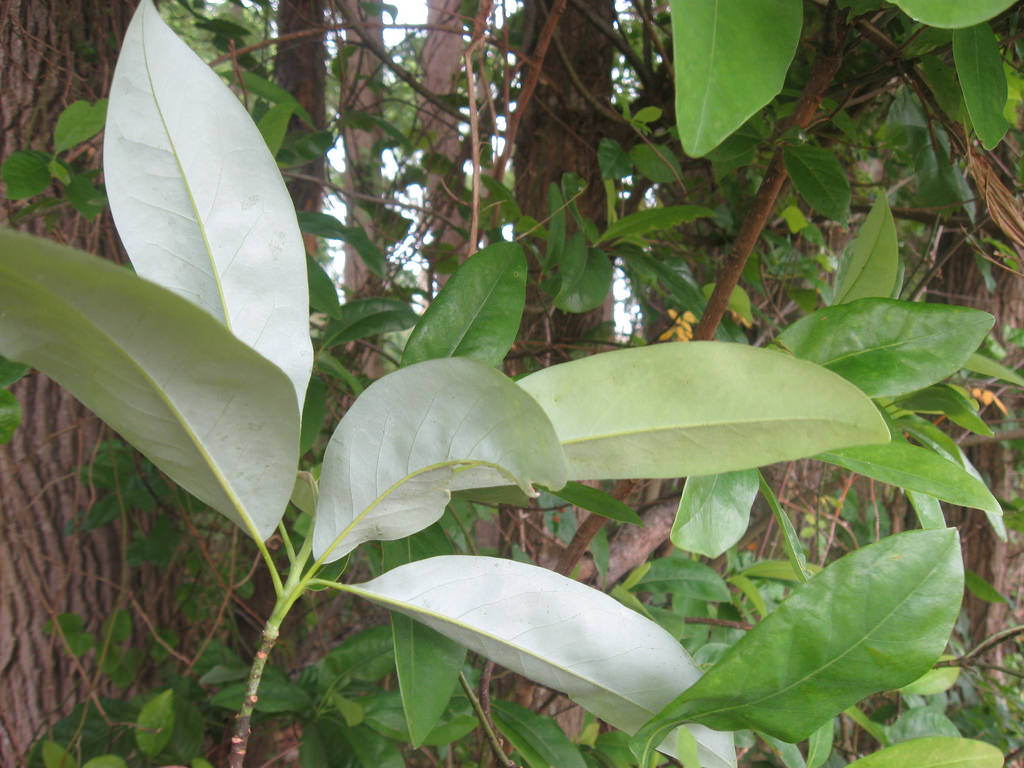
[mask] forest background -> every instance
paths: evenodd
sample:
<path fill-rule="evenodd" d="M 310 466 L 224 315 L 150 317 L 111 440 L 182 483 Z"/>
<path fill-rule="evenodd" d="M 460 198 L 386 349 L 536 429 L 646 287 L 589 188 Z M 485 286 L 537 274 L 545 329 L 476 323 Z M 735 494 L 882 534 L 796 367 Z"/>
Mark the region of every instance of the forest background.
<path fill-rule="evenodd" d="M 465 260 L 489 243 L 515 241 L 527 258 L 525 311 L 502 367 L 511 376 L 608 349 L 709 338 L 765 346 L 796 319 L 836 301 L 836 273 L 883 195 L 892 213 L 893 296 L 985 309 L 996 319 L 981 352 L 1012 370 L 1021 364 L 1023 218 L 1016 192 L 1022 184 L 1020 7 L 1013 5 L 990 20 L 1005 85 L 1000 125 L 979 127 L 953 57 L 952 32 L 917 24 L 897 7 L 880 2 L 802 3 L 802 31 L 782 90 L 719 144 L 683 151 L 676 119 L 677 80 L 669 6 L 652 0 L 432 1 L 425 23 L 405 26 L 386 3 L 322 0 L 204 3 L 199 0 L 159 6 L 171 26 L 238 91 L 283 170 L 306 236 L 317 363 L 303 422 L 304 465 L 316 467 L 336 423 L 368 384 L 398 366 L 412 326 Z M 43 376 L 3 368 L 9 443 L 0 452 L 0 764 L 61 764 L 49 741 L 81 763 L 133 734 L 144 703 L 168 687 L 176 691 L 174 744 L 159 747 L 180 760 L 222 760 L 239 664 L 251 657 L 274 593 L 252 545 L 172 485 L 72 398 Z M 454 551 L 496 554 L 537 563 L 608 590 L 629 606 L 678 615 L 674 629 L 701 662 L 712 662 L 756 620 L 754 593 L 774 604 L 786 594 L 787 582 L 749 569 L 784 559 L 784 540 L 766 499 L 756 501 L 732 542 L 678 529 L 681 482 L 625 480 L 603 489 L 639 515 L 644 527 L 612 520 L 546 494 L 526 508 L 456 501 L 437 528 Z M 960 677 L 939 692 L 882 694 L 837 720 L 829 766 L 914 737 L 957 734 L 987 741 L 1018 762 L 1023 748 L 1020 638 L 1004 631 L 1022 623 L 1021 397 L 1012 380 L 974 375 L 953 380 L 961 397 L 912 407 L 956 442 L 1002 504 L 1008 536 L 1003 542 L 981 512 L 946 505 L 947 520 L 961 531 L 968 589 L 950 653 Z M 101 154 L 104 102 L 132 5 L 89 0 L 5 1 L 0 19 L 0 162 L 4 163 L 0 223 L 125 262 L 105 201 Z M 323 765 L 328 723 L 338 719 L 353 735 L 352 765 L 473 765 L 494 761 L 465 696 L 455 695 L 438 734 L 413 750 L 397 698 L 386 612 L 320 591 L 289 620 L 261 715 L 276 725 L 258 732 L 249 763 Z M 821 564 L 915 525 L 915 508 L 904 492 L 818 461 L 775 465 L 765 473 L 812 563 Z M 474 659 L 468 671 L 520 762 L 631 765 L 629 751 L 563 697 Z M 748 733 L 738 743 L 742 765 L 813 763 L 811 752 Z M 645 563 L 680 560 L 673 536 L 708 566 L 667 587 L 645 578 Z M 302 677 L 326 664 L 342 666 L 330 697 Z M 348 564 L 345 578 L 365 578 L 381 569 L 373 552 Z M 728 23 L 756 41 L 755 23 L 734 12 Z"/>

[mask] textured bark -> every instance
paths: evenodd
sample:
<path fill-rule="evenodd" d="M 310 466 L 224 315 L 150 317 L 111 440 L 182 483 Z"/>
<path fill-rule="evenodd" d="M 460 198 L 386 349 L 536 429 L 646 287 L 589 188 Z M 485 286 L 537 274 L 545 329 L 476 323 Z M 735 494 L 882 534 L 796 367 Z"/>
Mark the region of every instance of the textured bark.
<path fill-rule="evenodd" d="M 88 535 L 64 536 L 64 526 L 88 505 L 91 490 L 78 480 L 76 467 L 87 464 L 103 431 L 100 422 L 60 388 L 41 375 L 31 375 L 14 387 L 25 416 L 11 443 L 0 449 L 0 666 L 0 765 L 14 765 L 46 726 L 86 694 L 88 682 L 61 648 L 59 639 L 43 631 L 45 623 L 56 614 L 73 611 L 87 618 L 87 628 L 95 632 L 112 607 L 121 571 L 118 531 L 109 527 Z M 52 128 L 61 110 L 78 98 L 94 100 L 106 94 L 117 48 L 134 4 L 89 0 L 1 0 L 0 5 L 0 161 L 18 149 L 52 149 Z M 111 257 L 117 252 L 107 218 L 93 224 L 61 209 L 46 228 L 39 219 L 28 219 L 17 226 Z M 6 225 L 23 203 L 0 199 L 0 224 Z M 81 157 L 87 159 L 98 152 L 99 140 L 92 141 Z"/>

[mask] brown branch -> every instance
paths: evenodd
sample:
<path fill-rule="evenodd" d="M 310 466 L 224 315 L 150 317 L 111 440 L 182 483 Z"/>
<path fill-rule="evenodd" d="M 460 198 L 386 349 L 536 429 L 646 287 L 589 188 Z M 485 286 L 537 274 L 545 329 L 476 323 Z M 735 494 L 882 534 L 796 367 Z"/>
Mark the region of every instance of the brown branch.
<path fill-rule="evenodd" d="M 781 149 L 776 149 L 750 209 L 742 224 L 737 237 L 722 269 L 701 319 L 694 331 L 693 340 L 711 340 L 727 309 L 729 300 L 738 283 L 743 270 L 774 208 L 787 176 Z M 848 29 L 838 18 L 834 2 L 829 5 L 826 23 L 826 42 L 790 119 L 780 123 L 775 132 L 777 138 L 792 127 L 804 129 L 810 124 L 830 83 L 838 70 L 842 60 L 842 48 Z"/>

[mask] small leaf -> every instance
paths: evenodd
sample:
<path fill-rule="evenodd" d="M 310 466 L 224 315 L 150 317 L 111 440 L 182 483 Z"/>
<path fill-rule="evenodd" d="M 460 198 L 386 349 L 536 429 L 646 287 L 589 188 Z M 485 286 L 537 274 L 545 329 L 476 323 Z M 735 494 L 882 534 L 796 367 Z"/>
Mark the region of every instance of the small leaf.
<path fill-rule="evenodd" d="M 530 495 L 534 481 L 557 489 L 565 483 L 564 458 L 556 435 L 539 405 L 500 372 L 469 358 L 442 358 L 403 368 L 374 382 L 346 413 L 330 442 L 324 458 L 314 536 L 314 552 L 317 558 L 329 553 L 328 562 L 338 559 L 366 540 L 393 540 L 415 533 L 440 518 L 452 490 L 514 484 Z"/>
<path fill-rule="evenodd" d="M 780 334 L 778 340 L 787 349 L 799 357 L 821 364 L 852 382 L 871 397 L 895 396 L 924 388 L 953 374 L 962 367 L 995 322 L 991 315 L 977 310 L 949 305 L 917 303 L 887 299 L 864 299 L 823 309 L 800 319 Z"/>
<path fill-rule="evenodd" d="M 898 242 L 893 218 L 884 193 L 878 195 L 876 201 L 861 226 L 854 241 L 842 257 L 835 277 L 832 304 L 839 305 L 863 298 L 878 297 L 887 298 L 891 296 L 897 279 L 899 267 Z"/>
<path fill-rule="evenodd" d="M 606 137 L 601 139 L 597 151 L 598 161 L 603 179 L 620 179 L 630 174 L 634 165 L 629 154 L 625 152 L 620 144 L 613 139 Z"/>
<path fill-rule="evenodd" d="M 6 186 L 4 196 L 11 200 L 23 199 L 41 194 L 46 190 L 50 183 L 51 174 L 48 167 L 53 157 L 43 152 L 31 150 L 12 152 L 3 164 L 0 175 Z"/>
<path fill-rule="evenodd" d="M 312 447 L 320 433 L 327 411 L 327 389 L 321 379 L 314 377 L 310 381 L 303 408 L 301 425 L 299 453 L 304 455 Z"/>
<path fill-rule="evenodd" d="M 978 353 L 972 353 L 963 365 L 964 368 L 987 377 L 1002 379 L 1019 387 L 1024 387 L 1024 378 L 1015 371 L 993 360 Z"/>
<path fill-rule="evenodd" d="M 969 27 L 991 19 L 1012 5 L 1015 0 L 972 0 L 968 2 L 959 2 L 955 0 L 894 0 L 895 4 L 914 19 L 930 26 L 942 28 L 958 28 Z"/>
<path fill-rule="evenodd" d="M 992 584 L 976 573 L 968 569 L 965 572 L 965 580 L 967 588 L 970 592 L 983 601 L 993 604 L 1009 604 L 1009 602 Z"/>
<path fill-rule="evenodd" d="M 45 768 L 77 768 L 77 762 L 71 754 L 62 746 L 50 740 L 45 740 L 42 745 L 42 757 Z"/>
<path fill-rule="evenodd" d="M 959 677 L 960 667 L 935 667 L 916 680 L 900 688 L 899 691 L 904 694 L 927 696 L 942 692 L 951 688 Z"/>
<path fill-rule="evenodd" d="M 695 721 L 716 729 L 756 728 L 784 741 L 795 742 L 810 736 L 822 723 L 868 695 L 909 683 L 929 669 L 944 649 L 959 611 L 963 585 L 963 572 L 957 531 L 947 529 L 939 531 L 913 531 L 890 537 L 838 559 L 810 581 L 794 590 L 787 600 L 743 637 L 695 684 L 664 709 L 638 733 L 647 754 L 674 725 Z"/>
<path fill-rule="evenodd" d="M 266 143 L 271 155 L 276 156 L 284 140 L 290 121 L 296 110 L 297 102 L 286 102 L 273 105 L 261 118 L 257 126 Z"/>
<path fill-rule="evenodd" d="M 917 768 L 1002 768 L 1004 763 L 1003 755 L 996 747 L 980 741 L 943 736 L 910 740 L 881 750 L 861 759 L 849 764 L 848 768 L 906 768 L 910 766 Z"/>
<path fill-rule="evenodd" d="M 992 436 L 992 431 L 984 421 L 977 414 L 978 407 L 974 399 L 959 387 L 943 384 L 938 384 L 898 398 L 893 402 L 896 407 L 917 413 L 941 414 L 957 425 L 981 435 Z"/>
<path fill-rule="evenodd" d="M 353 247 L 369 271 L 379 277 L 385 277 L 387 273 L 387 259 L 362 228 L 355 226 L 345 226 L 333 216 L 320 212 L 311 212 L 303 211 L 298 213 L 298 222 L 302 231 L 328 239 L 340 240 Z"/>
<path fill-rule="evenodd" d="M 470 357 L 491 366 L 499 366 L 515 339 L 524 307 L 527 266 L 522 247 L 515 243 L 499 242 L 480 250 L 458 267 L 416 325 L 407 343 L 402 360 L 404 366 L 430 359 L 446 357 Z"/>
<path fill-rule="evenodd" d="M 610 242 L 622 239 L 631 240 L 642 238 L 651 232 L 669 229 L 684 223 L 689 223 L 699 218 L 714 216 L 714 211 L 701 206 L 689 205 L 679 205 L 654 208 L 638 211 L 623 217 L 610 226 L 599 238 L 598 243 Z"/>
<path fill-rule="evenodd" d="M 0 387 L 5 388 L 10 386 L 22 378 L 28 372 L 29 367 L 23 364 L 8 360 L 0 355 Z"/>
<path fill-rule="evenodd" d="M 84 764 L 82 768 L 127 768 L 127 765 L 123 758 L 114 754 L 106 754 L 90 759 Z"/>
<path fill-rule="evenodd" d="M 666 145 L 651 145 L 644 143 L 635 145 L 630 151 L 630 156 L 638 172 L 648 179 L 657 183 L 672 183 L 678 181 L 683 174 L 678 160 L 673 152 Z"/>
<path fill-rule="evenodd" d="M 786 168 L 796 190 L 813 209 L 830 219 L 836 220 L 845 226 L 849 213 L 851 194 L 846 174 L 833 152 L 826 149 L 804 145 L 786 146 L 783 153 Z"/>
<path fill-rule="evenodd" d="M 135 732 L 136 743 L 140 751 L 149 758 L 153 758 L 161 752 L 169 741 L 173 731 L 175 718 L 174 707 L 174 693 L 172 689 L 168 689 L 148 701 L 142 708 L 136 722 L 137 728 Z"/>
<path fill-rule="evenodd" d="M 621 501 L 599 489 L 573 482 L 569 482 L 557 491 L 545 490 L 552 495 L 562 499 L 576 506 L 607 518 L 621 522 L 642 526 L 643 522 L 633 509 Z"/>
<path fill-rule="evenodd" d="M 782 534 L 783 546 L 794 574 L 798 581 L 805 583 L 809 580 L 810 576 L 805 554 L 789 515 L 782 509 L 773 491 L 762 473 L 758 471 L 759 488 L 772 511 L 775 520 Z"/>
<path fill-rule="evenodd" d="M 1007 98 L 1007 83 L 1003 67 L 1002 56 L 998 43 L 990 27 L 984 22 L 968 28 L 953 31 L 953 52 L 958 76 L 971 122 L 984 148 L 989 151 L 997 146 L 1008 129 L 1009 124 L 1003 114 Z"/>
<path fill-rule="evenodd" d="M 689 477 L 686 481 L 670 536 L 672 542 L 677 548 L 715 558 L 722 554 L 739 541 L 748 526 L 750 510 L 757 495 L 759 482 L 757 470 L 744 470 L 716 475 Z"/>
<path fill-rule="evenodd" d="M 814 452 L 819 444 L 845 445 L 886 441 L 888 432 L 873 404 L 855 387 L 821 368 L 772 351 L 725 343 L 696 342 L 662 344 L 604 353 L 548 368 L 519 380 L 518 385 L 539 402 L 551 420 L 566 452 L 570 479 L 669 477 L 714 474 L 795 458 Z M 774 393 L 768 400 L 754 393 L 748 384 L 757 380 L 761 391 Z"/>
<path fill-rule="evenodd" d="M 58 154 L 79 144 L 90 139 L 103 129 L 107 110 L 107 99 L 100 99 L 94 105 L 84 100 L 75 101 L 64 110 L 58 119 L 54 131 L 54 151 Z"/>
<path fill-rule="evenodd" d="M 347 585 L 343 589 L 420 621 L 467 647 L 532 680 L 570 695 L 576 702 L 614 726 L 629 731 L 637 729 L 667 701 L 696 680 L 700 672 L 678 642 L 660 627 L 600 592 L 548 570 L 515 561 L 483 557 L 453 556 L 432 558 L 401 566 L 365 584 Z M 731 735 L 697 727 L 693 729 L 705 765 L 720 766 L 736 765 Z M 674 751 L 674 740 L 663 747 L 670 753 Z"/>
<path fill-rule="evenodd" d="M 611 289 L 613 276 L 613 267 L 607 255 L 598 248 L 584 248 L 582 252 L 584 257 L 578 274 L 572 282 L 563 276 L 558 293 L 553 300 L 554 306 L 564 312 L 578 314 L 595 309 L 603 304 Z"/>
<path fill-rule="evenodd" d="M 722 0 L 696 4 L 683 0 L 670 0 L 674 57 L 676 119 L 683 148 L 690 157 L 701 157 L 713 149 L 776 96 L 782 89 L 787 71 L 796 51 L 802 28 L 802 4 L 797 0 Z"/>
<path fill-rule="evenodd" d="M 5 389 L 0 389 L 0 444 L 8 443 L 12 438 L 14 433 L 21 421 L 22 413 L 20 404 L 14 395 L 9 391 Z"/>
<path fill-rule="evenodd" d="M 491 713 L 497 727 L 531 768 L 586 768 L 586 764 L 578 749 L 568 738 L 557 723 L 551 718 L 542 716 L 514 703 L 496 699 L 492 705 Z"/>
<path fill-rule="evenodd" d="M 307 270 L 310 306 L 317 311 L 323 312 L 332 318 L 337 319 L 341 318 L 341 308 L 339 303 L 337 289 L 332 278 L 327 273 L 323 266 L 311 256 L 307 254 Z"/>
<path fill-rule="evenodd" d="M 807 751 L 806 768 L 820 768 L 828 759 L 832 751 L 835 728 L 835 719 L 830 719 L 824 723 L 810 736 Z"/>
<path fill-rule="evenodd" d="M 679 555 L 672 557 L 660 558 L 652 561 L 649 568 L 638 582 L 637 587 L 646 587 L 650 590 L 665 591 L 687 598 L 713 602 L 729 602 L 732 595 L 722 577 L 710 567 L 699 562 Z"/>
<path fill-rule="evenodd" d="M 339 317 L 330 323 L 323 336 L 324 340 L 322 346 L 326 349 L 358 339 L 389 332 L 401 331 L 413 326 L 419 318 L 408 304 L 400 300 L 387 298 L 367 298 L 348 302 L 341 306 Z"/>
<path fill-rule="evenodd" d="M 899 440 L 884 444 L 853 447 L 821 454 L 817 458 L 891 485 L 924 493 L 957 505 L 978 508 L 998 517 L 1002 515 L 1001 507 L 984 483 L 957 464 L 942 457 L 930 450 Z"/>
<path fill-rule="evenodd" d="M 301 407 L 312 367 L 312 348 L 309 341 L 308 287 L 304 247 L 289 193 L 264 140 L 245 108 L 216 74 L 162 21 L 151 0 L 142 0 L 126 32 L 112 82 L 104 141 L 104 169 L 107 193 L 118 232 L 137 274 L 163 285 L 204 309 L 250 347 L 285 371 L 293 385 L 297 407 Z"/>

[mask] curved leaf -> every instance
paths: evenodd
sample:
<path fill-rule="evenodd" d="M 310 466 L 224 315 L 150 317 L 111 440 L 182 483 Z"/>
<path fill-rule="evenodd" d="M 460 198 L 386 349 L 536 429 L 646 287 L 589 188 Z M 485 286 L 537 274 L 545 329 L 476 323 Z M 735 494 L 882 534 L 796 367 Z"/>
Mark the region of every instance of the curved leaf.
<path fill-rule="evenodd" d="M 979 353 L 972 353 L 963 365 L 964 368 L 985 377 L 998 378 L 1020 387 L 1024 387 L 1024 378 L 1020 374 L 998 362 Z"/>
<path fill-rule="evenodd" d="M 1009 127 L 1009 123 L 1003 114 L 1007 99 L 1007 83 L 1000 48 L 991 28 L 987 24 L 981 23 L 965 29 L 958 29 L 953 32 L 953 53 L 960 85 L 971 122 L 984 148 L 989 151 L 999 144 Z"/>
<path fill-rule="evenodd" d="M 222 325 L 189 302 L 110 263 L 48 241 L 0 229 L 0 353 L 29 364 L 58 381 L 179 484 L 259 539 L 269 537 L 283 514 L 293 487 L 298 459 L 299 418 L 292 388 L 284 373 L 230 334 Z"/>
<path fill-rule="evenodd" d="M 822 215 L 845 224 L 849 214 L 851 195 L 850 187 L 844 170 L 833 152 L 817 147 L 802 145 L 786 146 L 783 153 L 786 168 L 795 188 L 808 204 Z"/>
<path fill-rule="evenodd" d="M 500 364 L 516 338 L 524 306 L 527 266 L 522 247 L 515 243 L 497 242 L 477 252 L 457 268 L 415 327 L 407 343 L 402 360 L 404 366 L 430 359 L 455 356 L 471 357 L 492 366 Z"/>
<path fill-rule="evenodd" d="M 687 205 L 676 205 L 641 210 L 625 216 L 609 226 L 596 243 L 600 243 L 624 239 L 634 240 L 641 239 L 648 233 L 672 228 L 682 223 L 689 223 L 699 218 L 714 216 L 714 211 L 703 206 Z"/>
<path fill-rule="evenodd" d="M 514 484 L 533 496 L 532 482 L 559 489 L 565 482 L 564 458 L 555 433 L 541 408 L 502 374 L 480 362 L 466 358 L 442 358 L 404 368 L 373 382 L 345 415 L 331 439 L 323 460 L 313 546 L 317 558 L 329 553 L 327 562 L 339 559 L 364 541 L 397 539 L 415 533 L 440 518 L 452 490 Z"/>
<path fill-rule="evenodd" d="M 842 258 L 835 277 L 832 304 L 837 305 L 864 298 L 892 296 L 897 281 L 899 268 L 898 243 L 893 217 L 884 194 L 880 194 L 861 226 L 855 239 Z"/>
<path fill-rule="evenodd" d="M 309 340 L 308 291 L 305 252 L 290 197 L 265 141 L 242 105 L 220 79 L 165 25 L 150 0 L 142 0 L 126 32 L 111 87 L 104 144 L 104 168 L 107 192 L 118 231 L 137 272 L 195 303 L 225 324 L 236 336 L 289 374 L 300 409 L 312 367 L 312 348 Z"/>
<path fill-rule="evenodd" d="M 530 768 L 587 768 L 578 748 L 571 742 L 554 719 L 540 715 L 511 702 L 497 700 L 492 703 L 491 713 L 500 731 L 512 744 Z"/>
<path fill-rule="evenodd" d="M 998 517 L 1002 515 L 1002 509 L 985 484 L 957 464 L 942 457 L 929 450 L 898 439 L 886 444 L 853 447 L 821 454 L 817 458 L 891 485 L 930 495 L 953 504 L 980 509 Z"/>
<path fill-rule="evenodd" d="M 640 726 L 668 701 L 696 681 L 700 673 L 684 649 L 664 629 L 605 594 L 543 568 L 513 561 L 483 557 L 449 556 L 428 559 L 398 567 L 369 582 L 342 588 L 391 609 L 404 613 L 494 661 L 545 686 L 563 691 L 584 707 L 616 727 L 631 732 Z M 705 765 L 736 765 L 731 735 L 693 727 Z"/>
<path fill-rule="evenodd" d="M 1002 768 L 1004 761 L 1002 753 L 995 747 L 982 741 L 944 736 L 938 736 L 911 740 L 883 749 L 866 757 L 849 764 L 848 768 L 905 768 L 910 765 L 916 768 Z"/>
<path fill-rule="evenodd" d="M 994 17 L 1011 6 L 1015 0 L 971 0 L 967 3 L 962 0 L 893 0 L 894 4 L 914 19 L 930 26 L 945 28 L 958 28 L 969 27 Z"/>
<path fill-rule="evenodd" d="M 949 305 L 917 303 L 888 299 L 872 298 L 822 309 L 799 320 L 781 333 L 777 340 L 797 356 L 820 364 L 846 378 L 872 397 L 894 396 L 924 388 L 954 373 L 962 367 L 995 322 L 990 314 L 973 309 Z"/>
<path fill-rule="evenodd" d="M 908 532 L 888 538 L 840 558 L 807 583 L 794 590 L 790 597 L 729 649 L 717 664 L 638 733 L 637 740 L 648 751 L 677 723 L 694 721 L 719 729 L 755 728 L 788 742 L 802 741 L 828 719 L 870 694 L 907 684 L 929 670 L 945 647 L 959 611 L 963 588 L 963 572 L 957 532 L 953 529 Z"/>
<path fill-rule="evenodd" d="M 819 447 L 883 442 L 889 434 L 873 404 L 855 387 L 821 368 L 773 351 L 717 342 L 664 344 L 605 353 L 548 368 L 519 380 L 519 385 L 539 402 L 551 420 L 565 450 L 571 479 L 665 477 L 714 474 L 796 458 L 827 449 Z"/>
<path fill-rule="evenodd" d="M 780 92 L 798 43 L 802 27 L 802 3 L 798 0 L 712 0 L 696 3 L 685 0 L 671 0 L 676 96 L 676 115 L 680 138 L 687 155 L 698 157 L 708 153 Z"/>
<path fill-rule="evenodd" d="M 758 491 L 759 477 L 756 470 L 742 470 L 733 472 L 687 478 L 670 535 L 671 541 L 677 548 L 714 558 L 719 556 L 739 541 L 748 526 L 750 511 Z"/>

